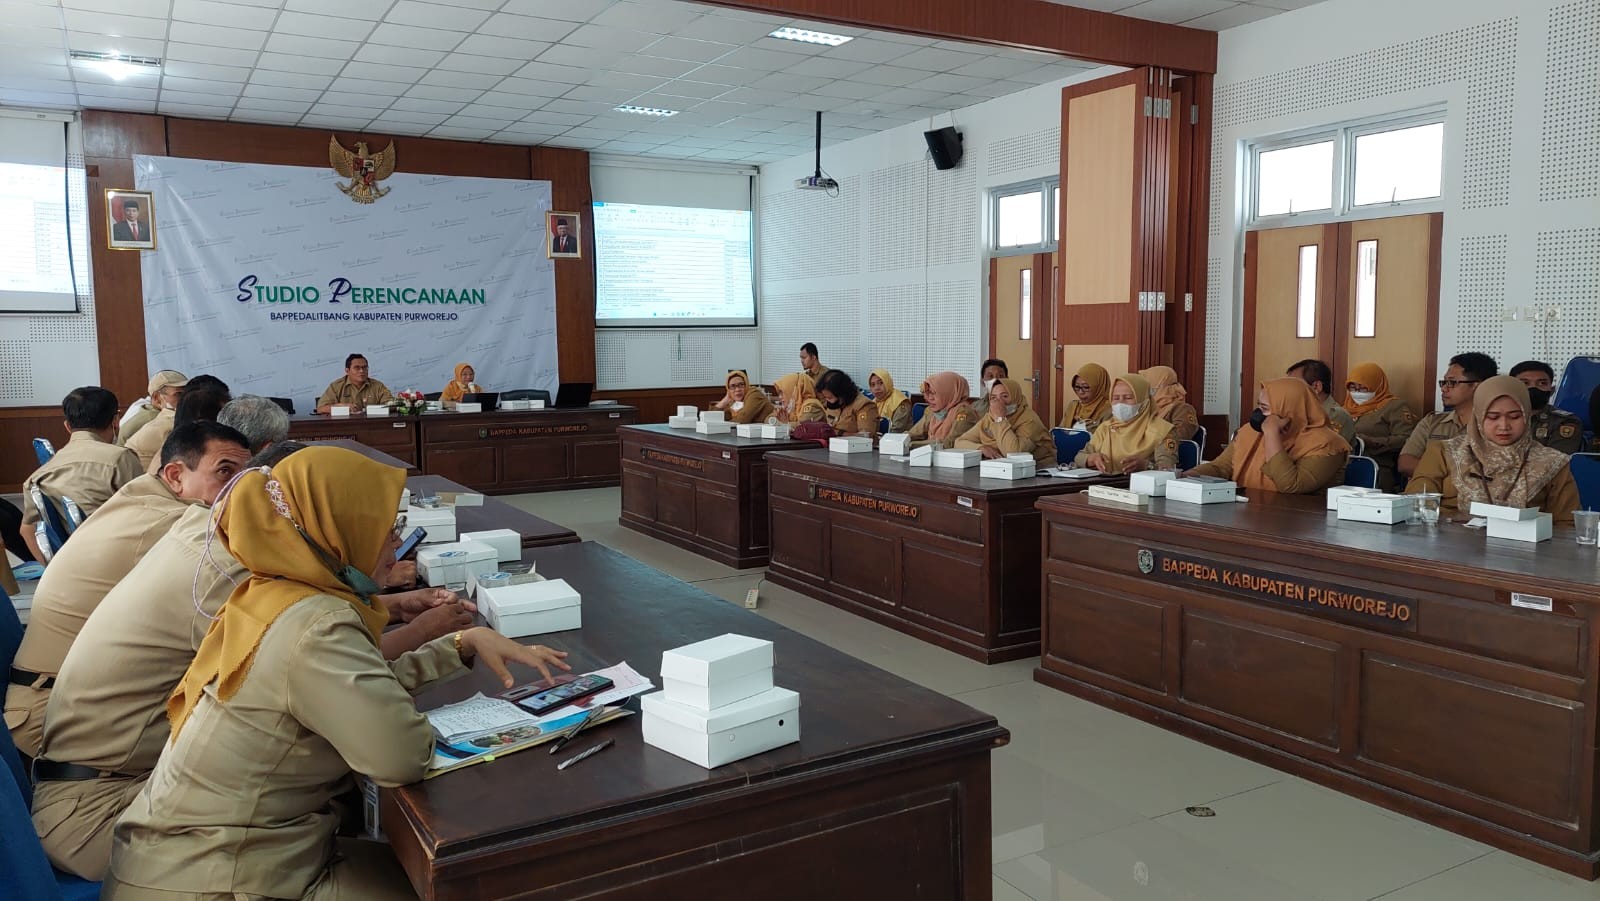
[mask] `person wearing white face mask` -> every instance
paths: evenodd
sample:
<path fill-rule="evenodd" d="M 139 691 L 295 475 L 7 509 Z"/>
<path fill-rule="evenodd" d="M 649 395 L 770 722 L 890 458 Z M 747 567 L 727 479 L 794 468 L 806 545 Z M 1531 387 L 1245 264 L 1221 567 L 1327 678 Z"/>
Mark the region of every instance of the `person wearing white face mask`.
<path fill-rule="evenodd" d="M 1002 379 L 1009 378 L 1009 370 L 1005 361 L 995 358 L 984 360 L 981 370 L 981 382 L 979 396 L 974 402 L 972 406 L 973 411 L 979 421 L 988 416 L 989 395 L 995 383 Z"/>
<path fill-rule="evenodd" d="M 991 387 L 989 394 L 989 413 L 955 441 L 955 449 L 980 450 L 984 459 L 998 459 L 1014 453 L 1028 453 L 1033 455 L 1038 466 L 1053 464 L 1055 453 L 1049 431 L 1031 407 L 1025 390 L 1019 382 L 1003 377 Z"/>
<path fill-rule="evenodd" d="M 1392 394 L 1386 372 L 1377 363 L 1361 363 L 1352 368 L 1346 381 L 1347 397 L 1342 406 L 1355 421 L 1356 434 L 1363 442 L 1366 456 L 1373 458 L 1378 465 L 1378 487 L 1385 490 L 1393 488 L 1396 482 L 1396 470 L 1399 454 L 1417 426 L 1418 418 L 1405 402 Z"/>
<path fill-rule="evenodd" d="M 1151 400 L 1148 382 L 1140 375 L 1126 374 L 1114 380 L 1110 389 L 1111 416 L 1095 430 L 1090 440 L 1074 461 L 1077 467 L 1095 469 L 1107 474 L 1127 474 L 1150 469 L 1174 469 L 1177 465 L 1177 442 L 1172 436 L 1173 424 L 1161 418 Z"/>

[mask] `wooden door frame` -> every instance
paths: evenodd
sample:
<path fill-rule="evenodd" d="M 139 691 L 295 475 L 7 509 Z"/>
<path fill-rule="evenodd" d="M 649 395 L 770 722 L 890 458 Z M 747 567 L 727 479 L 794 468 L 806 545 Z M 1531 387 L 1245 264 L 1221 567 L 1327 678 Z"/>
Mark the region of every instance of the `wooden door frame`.
<path fill-rule="evenodd" d="M 1029 374 L 1018 380 L 1025 380 L 1037 372 L 1039 381 L 1036 386 L 1041 401 L 1048 401 L 1051 395 L 1044 389 L 1049 378 L 1055 343 L 1055 295 L 1057 274 L 1052 251 L 1042 251 L 1027 255 L 1032 257 L 1030 268 L 1032 283 L 1030 357 L 1027 368 Z M 989 259 L 989 313 L 988 317 L 989 335 L 986 355 L 990 358 L 997 358 L 998 304 L 998 261 L 1002 256 L 993 254 Z M 1008 369 L 1015 361 L 1007 361 Z"/>
<path fill-rule="evenodd" d="M 1338 222 L 1321 226 L 1318 283 L 1319 296 L 1323 301 L 1318 309 L 1317 330 L 1318 354 L 1330 362 L 1340 345 L 1339 335 L 1342 330 L 1342 317 L 1337 314 L 1333 300 L 1337 295 L 1342 256 L 1338 242 L 1340 235 Z M 1248 389 L 1258 384 L 1261 379 L 1255 371 L 1255 361 L 1258 266 L 1251 266 L 1259 253 L 1259 236 L 1262 231 L 1273 231 L 1277 229 L 1259 229 L 1245 233 L 1243 322 L 1241 329 L 1240 354 L 1241 368 L 1239 408 L 1242 418 L 1248 418 L 1249 411 L 1255 408 L 1254 395 Z M 1327 259 L 1327 251 L 1332 251 L 1332 261 Z"/>

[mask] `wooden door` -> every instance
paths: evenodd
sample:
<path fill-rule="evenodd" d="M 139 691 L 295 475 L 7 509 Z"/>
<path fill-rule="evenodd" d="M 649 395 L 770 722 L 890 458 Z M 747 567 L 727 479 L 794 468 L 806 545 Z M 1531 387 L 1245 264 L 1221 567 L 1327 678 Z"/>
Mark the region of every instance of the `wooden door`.
<path fill-rule="evenodd" d="M 1038 409 L 1049 400 L 1044 388 L 1051 333 L 1050 327 L 1052 276 L 1051 256 L 1047 254 L 1027 254 L 992 258 L 990 262 L 990 333 L 989 354 L 1006 362 L 1012 377 L 1031 387 L 1031 403 Z"/>
<path fill-rule="evenodd" d="M 1337 225 L 1292 227 L 1251 232 L 1246 237 L 1243 355 L 1240 403 L 1243 415 L 1256 406 L 1257 384 L 1282 375 L 1294 363 L 1307 358 L 1334 360 L 1336 318 Z"/>

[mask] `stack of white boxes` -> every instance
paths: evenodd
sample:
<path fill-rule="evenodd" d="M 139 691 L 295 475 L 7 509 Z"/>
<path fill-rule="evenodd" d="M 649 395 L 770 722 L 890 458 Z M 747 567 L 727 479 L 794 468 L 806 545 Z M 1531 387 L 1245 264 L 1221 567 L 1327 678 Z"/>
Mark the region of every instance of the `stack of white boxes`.
<path fill-rule="evenodd" d="M 691 430 L 696 428 L 697 422 L 698 409 L 691 405 L 679 405 L 676 415 L 669 417 L 668 424 L 670 428 Z"/>
<path fill-rule="evenodd" d="M 663 691 L 642 697 L 644 742 L 706 768 L 717 767 L 799 741 L 799 694 L 772 685 L 773 647 L 772 642 L 733 634 L 727 634 L 663 653 L 661 671 Z"/>
<path fill-rule="evenodd" d="M 728 434 L 732 433 L 732 424 L 726 421 L 724 412 L 719 410 L 700 412 L 695 429 L 697 433 L 709 435 Z"/>
<path fill-rule="evenodd" d="M 1516 508 L 1473 501 L 1469 510 L 1474 517 L 1484 517 L 1487 521 L 1487 537 L 1500 538 L 1535 543 L 1551 539 L 1553 532 L 1553 514 L 1541 512 L 1539 508 Z"/>
<path fill-rule="evenodd" d="M 433 544 L 453 542 L 457 540 L 456 509 L 451 506 L 420 507 L 412 506 L 406 510 L 407 529 L 418 527 L 426 528 L 427 534 L 423 544 Z"/>
<path fill-rule="evenodd" d="M 419 549 L 417 555 L 418 576 L 429 586 L 445 588 L 470 595 L 476 594 L 477 576 L 497 571 L 499 561 L 494 547 L 486 543 L 470 541 L 427 545 Z"/>

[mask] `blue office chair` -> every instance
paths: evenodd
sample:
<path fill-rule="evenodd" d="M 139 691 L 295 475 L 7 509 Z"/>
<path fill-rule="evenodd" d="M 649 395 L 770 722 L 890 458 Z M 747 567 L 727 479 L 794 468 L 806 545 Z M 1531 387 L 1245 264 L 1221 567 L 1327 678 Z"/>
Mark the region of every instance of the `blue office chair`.
<path fill-rule="evenodd" d="M 0 667 L 8 673 L 20 644 L 23 633 L 23 626 L 15 608 L 4 588 L 0 588 Z M 8 756 L 0 750 L 0 757 L 5 757 L 4 762 L 26 804 L 31 804 L 31 784 L 13 745 Z M 5 789 L 3 777 L 0 777 L 0 792 Z M 9 734 L 6 739 L 9 747 Z"/>
<path fill-rule="evenodd" d="M 6 887 L 5 897 L 37 901 L 92 901 L 100 896 L 101 884 L 54 870 L 44 852 L 31 820 L 27 795 L 9 780 L 0 779 L 0 867 Z M 19 756 L 8 730 L 0 738 L 0 759 L 20 773 Z"/>
<path fill-rule="evenodd" d="M 1582 420 L 1587 431 L 1594 432 L 1600 425 L 1591 420 L 1590 398 L 1595 389 L 1600 386 L 1600 356 L 1574 357 L 1567 363 L 1551 405 L 1575 414 Z"/>
<path fill-rule="evenodd" d="M 1581 507 L 1586 510 L 1600 510 L 1600 454 L 1588 453 L 1573 454 L 1569 465 L 1579 491 Z"/>
<path fill-rule="evenodd" d="M 1202 446 L 1196 441 L 1192 439 L 1186 439 L 1178 442 L 1178 463 L 1180 470 L 1185 471 L 1197 467 L 1202 461 Z"/>
<path fill-rule="evenodd" d="M 1378 480 L 1378 464 L 1372 457 L 1353 455 L 1349 457 L 1345 471 L 1343 484 L 1347 486 L 1370 488 L 1376 488 Z"/>
<path fill-rule="evenodd" d="M 1058 465 L 1070 465 L 1079 452 L 1086 446 L 1092 436 L 1090 432 L 1083 430 L 1054 427 L 1051 431 L 1052 438 L 1056 449 L 1056 461 Z"/>
<path fill-rule="evenodd" d="M 41 466 L 48 462 L 55 454 L 55 449 L 49 440 L 41 437 L 37 437 L 33 439 L 33 445 L 38 463 Z"/>
<path fill-rule="evenodd" d="M 41 491 L 36 484 L 30 487 L 31 499 L 36 509 L 40 511 L 40 520 L 34 528 L 42 551 L 50 558 L 65 544 L 73 529 L 72 525 L 63 512 L 63 508 Z"/>
<path fill-rule="evenodd" d="M 891 425 L 890 420 L 886 417 L 880 417 L 878 423 L 878 434 L 886 434 L 890 433 Z"/>
<path fill-rule="evenodd" d="M 1352 442 L 1352 456 L 1367 456 L 1365 453 L 1365 444 L 1364 439 L 1359 436 L 1355 436 Z"/>
<path fill-rule="evenodd" d="M 913 425 L 920 421 L 923 417 L 929 404 L 922 402 L 917 402 L 913 404 L 911 421 Z"/>

